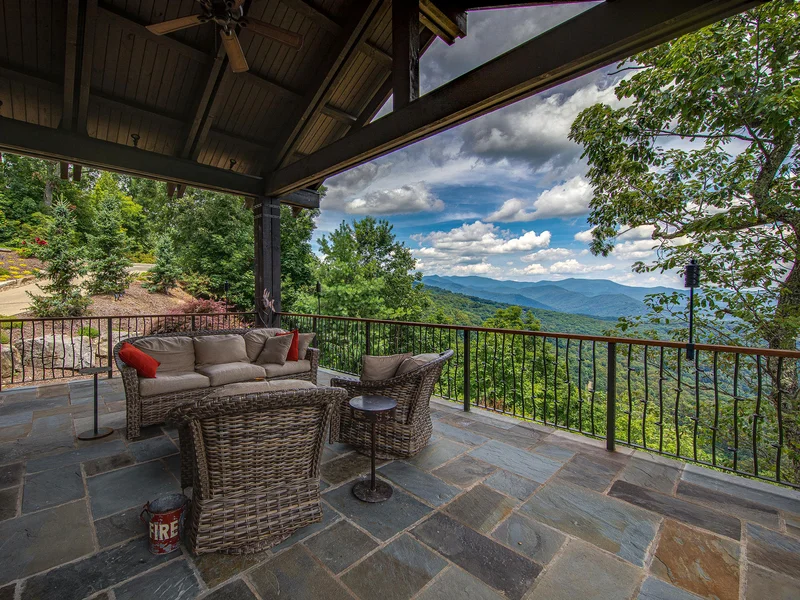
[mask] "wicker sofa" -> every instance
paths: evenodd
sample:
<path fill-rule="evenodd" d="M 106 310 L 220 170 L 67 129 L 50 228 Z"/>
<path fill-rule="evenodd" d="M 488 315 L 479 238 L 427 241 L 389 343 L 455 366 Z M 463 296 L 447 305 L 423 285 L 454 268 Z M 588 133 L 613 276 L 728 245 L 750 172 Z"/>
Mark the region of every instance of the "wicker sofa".
<path fill-rule="evenodd" d="M 128 338 L 117 343 L 113 351 L 115 361 L 121 373 L 126 397 L 127 439 L 139 438 L 141 427 L 164 422 L 167 414 L 173 407 L 204 397 L 225 386 L 262 379 L 267 381 L 282 380 L 304 380 L 316 384 L 319 359 L 319 349 L 309 348 L 302 360 L 287 362 L 283 365 L 276 364 L 258 365 L 253 362 L 259 354 L 255 350 L 258 345 L 251 342 L 262 336 L 272 335 L 283 330 L 262 328 L 168 333 Z M 209 336 L 222 336 L 232 334 L 244 336 L 248 348 L 247 352 L 250 363 L 240 362 L 216 365 L 213 373 L 200 374 L 194 364 L 194 338 Z M 176 360 L 182 366 L 157 373 L 156 378 L 140 378 L 135 370 L 120 359 L 119 352 L 124 342 L 130 343 L 146 352 L 154 344 L 169 344 L 172 349 L 172 363 Z"/>
<path fill-rule="evenodd" d="M 346 389 L 348 399 L 361 395 L 381 395 L 393 398 L 397 401 L 395 420 L 383 424 L 376 431 L 376 456 L 383 459 L 407 458 L 414 455 L 427 445 L 433 430 L 430 412 L 430 399 L 445 363 L 454 355 L 453 350 L 446 350 L 435 359 L 420 367 L 401 375 L 378 381 L 361 381 L 348 378 L 331 378 L 330 386 Z M 371 450 L 371 423 L 357 418 L 349 408 L 348 402 L 340 403 L 331 425 L 330 441 L 350 444 L 363 454 L 369 454 Z"/>
<path fill-rule="evenodd" d="M 176 408 L 169 413 L 169 421 L 176 424 L 180 432 L 181 460 L 188 468 L 193 489 L 189 515 L 186 524 L 186 544 L 194 554 L 213 552 L 239 554 L 263 551 L 281 542 L 298 529 L 321 520 L 320 491 L 320 464 L 324 440 L 333 411 L 346 400 L 344 390 L 327 387 L 309 389 L 202 398 Z"/>

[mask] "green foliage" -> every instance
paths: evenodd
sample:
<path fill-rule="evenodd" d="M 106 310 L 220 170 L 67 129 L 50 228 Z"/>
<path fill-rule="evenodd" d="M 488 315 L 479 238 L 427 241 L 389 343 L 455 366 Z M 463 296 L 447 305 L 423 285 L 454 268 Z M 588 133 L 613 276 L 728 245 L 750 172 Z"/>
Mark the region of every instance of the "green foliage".
<path fill-rule="evenodd" d="M 179 278 L 181 277 L 181 271 L 177 263 L 177 258 L 171 238 L 166 234 L 159 241 L 156 251 L 156 260 L 154 265 L 147 274 L 148 278 L 148 282 L 144 286 L 148 291 L 160 293 L 167 293 L 177 286 Z"/>
<path fill-rule="evenodd" d="M 95 220 L 95 231 L 88 235 L 89 259 L 88 265 L 90 277 L 87 283 L 87 289 L 92 294 L 117 294 L 126 292 L 131 280 L 128 270 L 132 263 L 126 254 L 129 249 L 129 240 L 123 228 L 122 202 L 126 199 L 116 186 L 116 182 L 107 174 L 102 174 L 93 192 L 99 199 Z"/>
<path fill-rule="evenodd" d="M 589 221 L 593 225 L 591 250 L 596 254 L 609 255 L 622 233 L 636 227 L 649 228 L 659 252 L 653 261 L 634 265 L 636 272 L 679 270 L 694 256 L 702 266 L 704 288 L 696 303 L 697 337 L 702 341 L 795 350 L 800 332 L 800 211 L 799 190 L 800 151 L 800 5 L 796 2 L 770 2 L 638 55 L 627 68 L 635 73 L 617 85 L 616 92 L 624 107 L 615 109 L 599 104 L 584 110 L 573 124 L 570 138 L 583 145 L 594 193 Z M 766 441 L 786 440 L 785 464 L 793 481 L 800 481 L 800 384 L 795 360 L 767 360 L 764 373 L 771 387 L 765 406 L 755 407 L 753 414 L 783 408 L 783 430 L 779 432 L 775 420 L 767 419 L 759 433 L 754 425 L 752 435 Z M 675 294 L 648 297 L 649 314 L 643 319 L 622 319 L 620 330 L 648 323 L 669 326 L 672 334 L 685 339 L 687 314 L 684 302 Z M 718 431 L 738 430 L 730 404 L 724 404 Z M 707 424 L 713 399 L 706 391 L 698 394 L 696 412 L 703 413 Z M 687 140 L 682 145 L 665 143 L 676 138 Z M 676 446 L 680 441 L 680 423 L 676 423 Z M 702 366 L 697 365 L 694 374 L 702 379 Z"/>
<path fill-rule="evenodd" d="M 510 306 L 507 308 L 501 308 L 497 309 L 494 316 L 488 319 L 483 323 L 483 327 L 490 328 L 537 331 L 541 330 L 541 323 L 534 315 L 532 311 L 524 311 L 520 306 Z"/>
<path fill-rule="evenodd" d="M 701 336 L 709 341 L 793 349 L 800 330 L 800 276 L 797 235 L 800 219 L 797 189 L 800 152 L 800 13 L 796 2 L 772 2 L 633 57 L 635 74 L 617 85 L 616 94 L 627 105 L 616 110 L 600 103 L 582 112 L 573 124 L 571 138 L 584 146 L 594 193 L 589 221 L 594 226 L 592 252 L 605 255 L 612 251 L 620 234 L 632 227 L 651 226 L 659 255 L 653 262 L 634 265 L 637 272 L 680 270 L 691 257 L 699 257 L 706 286 L 697 316 Z M 650 306 L 662 306 L 661 312 L 650 312 L 656 323 L 668 316 L 677 321 L 686 319 L 669 298 L 654 298 Z M 664 142 L 679 137 L 692 143 L 678 146 Z M 719 326 L 732 317 L 736 319 L 735 327 Z"/>
<path fill-rule="evenodd" d="M 84 315 L 91 301 L 82 295 L 80 287 L 74 280 L 85 273 L 85 261 L 80 248 L 75 241 L 75 219 L 69 206 L 62 200 L 53 205 L 53 221 L 47 232 L 47 245 L 40 248 L 38 256 L 45 266 L 36 276 L 48 282 L 39 285 L 46 295 L 38 296 L 28 293 L 31 299 L 31 311 L 38 317 L 63 317 Z"/>
<path fill-rule="evenodd" d="M 241 310 L 249 311 L 254 309 L 254 237 L 252 212 L 246 207 L 243 199 L 216 193 L 189 190 L 182 199 L 177 200 L 173 217 L 174 230 L 172 237 L 178 264 L 184 272 L 197 274 L 197 281 L 203 284 L 194 286 L 194 293 L 202 297 L 224 299 L 226 280 L 230 285 L 229 298 L 231 303 Z"/>
<path fill-rule="evenodd" d="M 420 284 L 421 274 L 415 271 L 416 262 L 406 245 L 397 241 L 388 221 L 367 217 L 351 224 L 343 222 L 334 232 L 320 239 L 319 244 L 323 255 L 319 269 L 319 278 L 323 286 L 322 303 L 322 312 L 326 314 L 406 320 L 414 320 L 422 314 L 428 302 L 425 292 Z M 307 297 L 306 303 L 308 311 L 316 311 L 315 304 Z"/>
<path fill-rule="evenodd" d="M 283 311 L 290 312 L 301 308 L 302 298 L 307 298 L 313 295 L 316 282 L 315 272 L 318 262 L 312 250 L 311 239 L 315 226 L 314 220 L 319 214 L 319 210 L 305 210 L 296 215 L 290 207 L 281 205 L 281 305 Z"/>

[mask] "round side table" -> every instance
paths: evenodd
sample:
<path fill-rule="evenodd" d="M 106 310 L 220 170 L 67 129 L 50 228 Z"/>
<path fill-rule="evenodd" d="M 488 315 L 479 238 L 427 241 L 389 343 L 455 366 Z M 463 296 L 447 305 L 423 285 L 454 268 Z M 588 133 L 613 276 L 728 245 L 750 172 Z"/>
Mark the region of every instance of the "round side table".
<path fill-rule="evenodd" d="M 376 429 L 378 424 L 394 419 L 397 402 L 392 398 L 381 396 L 366 395 L 353 398 L 349 401 L 351 412 L 355 420 L 357 413 L 359 418 L 371 423 L 371 474 L 369 480 L 360 480 L 352 487 L 352 492 L 359 500 L 372 503 L 381 502 L 387 500 L 392 496 L 393 488 L 385 482 L 376 480 Z"/>

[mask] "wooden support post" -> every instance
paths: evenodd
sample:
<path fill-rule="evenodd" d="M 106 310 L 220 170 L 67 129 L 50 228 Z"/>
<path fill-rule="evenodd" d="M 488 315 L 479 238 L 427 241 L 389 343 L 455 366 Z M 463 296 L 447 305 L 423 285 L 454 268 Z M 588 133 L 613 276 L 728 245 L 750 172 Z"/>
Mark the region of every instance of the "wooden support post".
<path fill-rule="evenodd" d="M 68 180 L 69 178 L 69 163 L 62 161 L 60 163 L 60 178 L 63 180 Z"/>
<path fill-rule="evenodd" d="M 272 197 L 257 197 L 254 204 L 255 249 L 255 299 L 257 307 L 261 307 L 261 301 L 264 290 L 270 291 L 270 297 L 274 299 L 274 312 L 271 316 L 272 323 L 265 323 L 265 315 L 261 310 L 257 310 L 257 318 L 261 326 L 279 326 L 279 315 L 281 308 L 280 226 L 280 202 L 278 198 Z"/>
<path fill-rule="evenodd" d="M 401 109 L 410 103 L 419 98 L 419 53 L 420 48 L 419 5 L 415 2 L 392 2 L 392 19 L 393 69 L 392 73 L 393 91 L 393 107 L 395 111 Z"/>
<path fill-rule="evenodd" d="M 82 166 L 78 164 L 73 164 L 72 173 L 73 173 L 72 177 L 74 182 L 80 182 L 82 177 Z"/>

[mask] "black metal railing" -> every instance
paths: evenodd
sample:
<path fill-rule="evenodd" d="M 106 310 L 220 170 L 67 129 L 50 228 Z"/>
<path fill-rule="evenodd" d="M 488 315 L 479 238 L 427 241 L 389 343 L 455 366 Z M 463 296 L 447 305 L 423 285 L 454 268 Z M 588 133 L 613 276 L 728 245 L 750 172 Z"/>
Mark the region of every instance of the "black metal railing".
<path fill-rule="evenodd" d="M 229 329 L 252 326 L 255 320 L 255 313 L 197 313 L 191 314 L 134 315 L 72 318 L 25 318 L 0 320 L 0 389 L 12 385 L 38 383 L 45 381 L 77 377 L 79 368 L 95 366 L 115 366 L 112 354 L 114 345 L 124 339 L 149 334 L 181 331 Z"/>
<path fill-rule="evenodd" d="M 697 344 L 694 360 L 685 360 L 685 344 L 677 342 L 510 330 L 283 313 L 281 326 L 316 332 L 322 367 L 351 374 L 359 373 L 362 354 L 425 353 L 454 349 L 455 355 L 445 366 L 435 394 L 463 403 L 464 411 L 476 406 L 605 440 L 611 450 L 617 443 L 748 476 L 800 487 L 800 446 L 797 407 L 800 352 Z"/>

